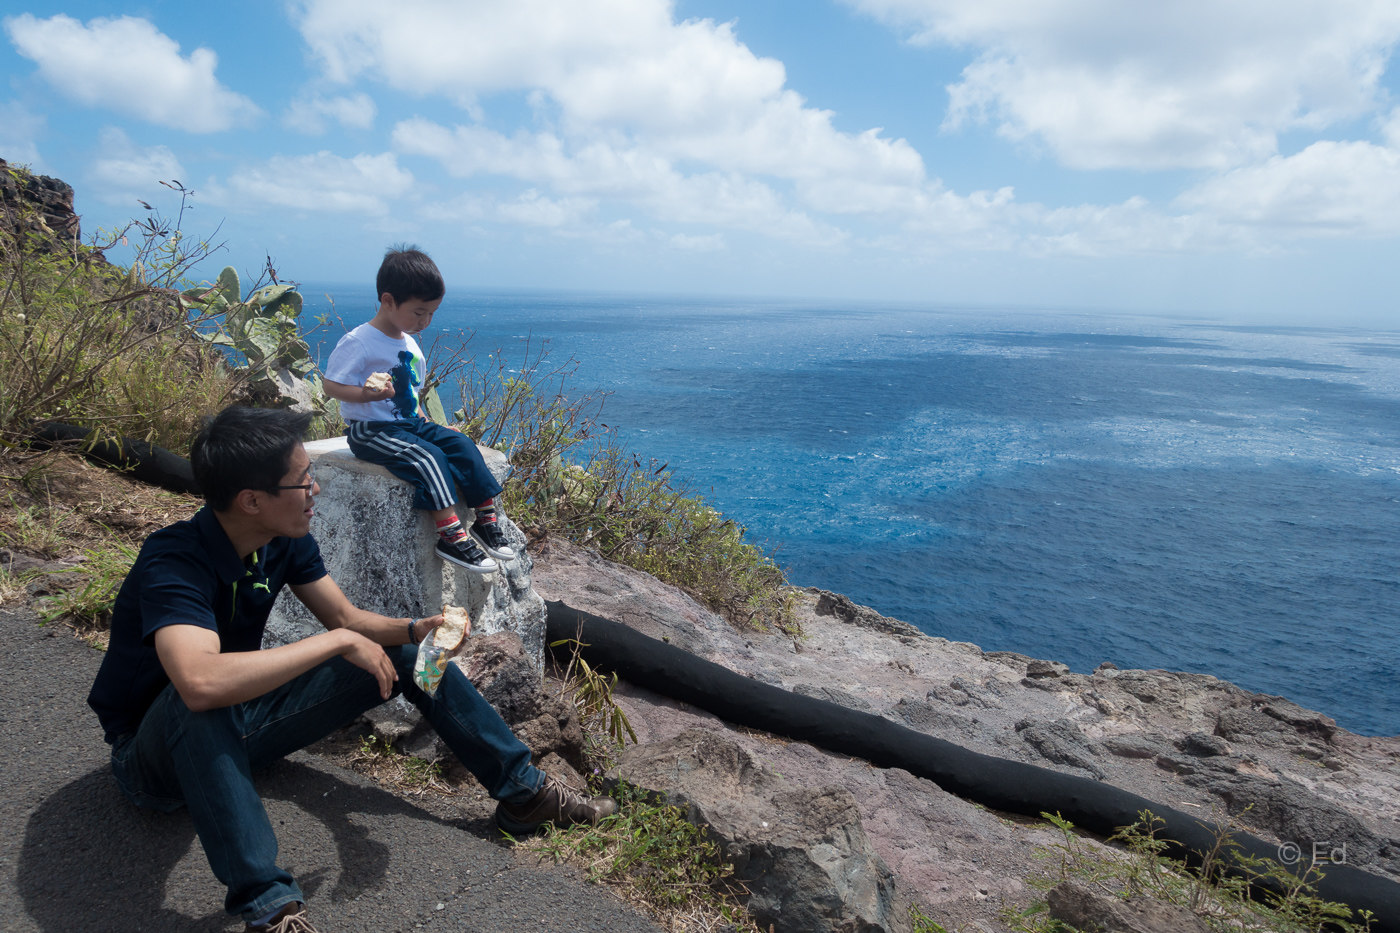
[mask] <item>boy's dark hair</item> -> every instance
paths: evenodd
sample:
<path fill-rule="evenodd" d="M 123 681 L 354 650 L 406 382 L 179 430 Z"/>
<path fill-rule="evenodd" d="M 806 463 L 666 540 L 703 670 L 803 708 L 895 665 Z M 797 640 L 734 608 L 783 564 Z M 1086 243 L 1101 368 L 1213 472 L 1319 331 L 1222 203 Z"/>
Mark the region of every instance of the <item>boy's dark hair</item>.
<path fill-rule="evenodd" d="M 207 504 L 216 511 L 226 511 L 239 491 L 246 489 L 272 491 L 272 487 L 279 485 L 290 466 L 292 454 L 310 426 L 312 415 L 283 409 L 257 409 L 230 405 L 206 423 L 192 442 L 190 457 L 193 474 Z"/>
<path fill-rule="evenodd" d="M 381 298 L 387 292 L 397 304 L 412 299 L 432 302 L 442 298 L 445 293 L 445 284 L 439 269 L 429 256 L 414 246 L 402 245 L 389 248 L 379 268 L 376 280 L 376 299 Z"/>

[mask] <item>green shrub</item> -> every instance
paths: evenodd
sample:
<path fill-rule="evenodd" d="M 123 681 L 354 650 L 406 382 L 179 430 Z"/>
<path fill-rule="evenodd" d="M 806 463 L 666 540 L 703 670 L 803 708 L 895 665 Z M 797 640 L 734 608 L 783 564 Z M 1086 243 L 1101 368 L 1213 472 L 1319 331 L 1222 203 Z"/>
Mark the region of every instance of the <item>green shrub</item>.
<path fill-rule="evenodd" d="M 579 865 L 592 881 L 625 889 L 627 898 L 638 901 L 662 917 L 700 915 L 714 922 L 701 926 L 705 929 L 729 928 L 744 933 L 757 933 L 757 928 L 740 903 L 745 892 L 734 876 L 733 866 L 724 860 L 718 844 L 708 831 L 688 821 L 682 808 L 658 802 L 642 789 L 623 782 L 611 791 L 619 806 L 618 812 L 595 827 L 583 823 L 564 829 L 549 829 L 544 836 L 525 841 L 524 846 L 560 861 Z"/>
<path fill-rule="evenodd" d="M 105 237 L 105 248 L 132 236 L 137 244 L 135 261 L 125 270 L 107 264 L 98 249 L 76 245 L 57 248 L 31 213 L 9 205 L 0 210 L 0 372 L 5 372 L 5 391 L 0 394 L 0 442 L 11 444 L 27 440 L 35 422 L 57 420 L 94 428 L 104 437 L 133 436 L 178 450 L 186 449 L 199 415 L 220 404 L 232 388 L 216 356 L 198 343 L 170 288 L 191 265 L 213 249 L 207 243 L 184 240 L 156 216 Z M 23 169 L 9 169 L 22 177 Z"/>
<path fill-rule="evenodd" d="M 1316 883 L 1323 873 L 1315 864 L 1299 875 L 1272 861 L 1243 855 L 1228 826 L 1221 828 L 1210 851 L 1198 854 L 1202 863 L 1195 869 L 1163 855 L 1169 844 L 1158 835 L 1165 821 L 1148 811 L 1141 811 L 1137 822 L 1117 832 L 1108 842 L 1123 847 L 1126 857 L 1092 849 L 1070 823 L 1058 814 L 1041 813 L 1061 834 L 1061 841 L 1042 853 L 1059 861 L 1057 872 L 1032 882 L 1043 889 L 1072 878 L 1116 898 L 1142 897 L 1182 907 L 1196 915 L 1208 929 L 1222 933 L 1314 933 L 1325 929 L 1348 933 L 1364 933 L 1371 928 L 1374 916 L 1316 896 Z M 1023 911 L 1004 910 L 1001 919 L 1010 929 L 1029 933 L 1058 933 L 1071 929 L 1048 915 L 1046 902 L 1040 899 Z"/>
<path fill-rule="evenodd" d="M 45 625 L 60 620 L 70 623 L 79 633 L 92 634 L 108 629 L 116 594 L 137 557 L 136 549 L 118 542 L 109 542 L 100 548 L 84 550 L 82 564 L 54 573 L 57 577 L 74 580 L 75 584 L 39 601 L 39 614 Z"/>

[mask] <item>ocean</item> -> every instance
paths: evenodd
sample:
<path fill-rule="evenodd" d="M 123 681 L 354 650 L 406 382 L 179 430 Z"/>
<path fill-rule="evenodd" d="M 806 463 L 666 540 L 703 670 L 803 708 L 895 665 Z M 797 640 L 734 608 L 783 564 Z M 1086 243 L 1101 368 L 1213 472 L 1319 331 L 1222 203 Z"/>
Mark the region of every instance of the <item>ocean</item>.
<path fill-rule="evenodd" d="M 940 637 L 1062 662 L 1084 674 L 1107 660 L 1121 668 L 1159 668 L 1208 674 L 1324 712 L 1350 731 L 1373 735 L 1400 734 L 1400 579 L 1400 331 L 1230 325 L 1204 320 L 1088 313 L 562 293 L 451 291 L 426 336 L 471 337 L 467 352 L 518 367 L 530 353 L 546 347 L 554 364 L 576 359 L 573 390 L 610 392 L 602 417 L 642 459 L 661 462 L 773 554 L 793 583 L 828 588 Z M 334 308 L 351 327 L 373 313 L 370 289 L 303 285 L 309 315 Z M 344 328 L 333 324 L 312 339 L 326 354 Z"/>

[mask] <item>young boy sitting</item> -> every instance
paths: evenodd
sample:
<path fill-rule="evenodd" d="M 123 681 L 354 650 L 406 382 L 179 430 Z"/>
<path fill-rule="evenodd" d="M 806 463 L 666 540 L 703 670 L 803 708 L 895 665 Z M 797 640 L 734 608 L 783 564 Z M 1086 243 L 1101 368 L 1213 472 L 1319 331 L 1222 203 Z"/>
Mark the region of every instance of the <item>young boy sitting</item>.
<path fill-rule="evenodd" d="M 509 562 L 517 556 L 499 527 L 493 499 L 502 490 L 471 439 L 420 414 L 419 388 L 427 374 L 425 356 L 414 337 L 428 326 L 446 291 L 440 270 L 426 254 L 411 246 L 388 250 L 377 275 L 378 311 L 370 321 L 355 327 L 340 340 L 329 358 L 324 380 L 325 393 L 340 401 L 351 452 L 357 457 L 381 465 L 416 488 L 413 507 L 431 512 L 439 538 L 434 550 L 443 559 L 477 573 L 490 573 L 497 567 L 491 558 Z M 474 504 L 475 519 L 466 530 L 454 508 L 458 500 Z"/>

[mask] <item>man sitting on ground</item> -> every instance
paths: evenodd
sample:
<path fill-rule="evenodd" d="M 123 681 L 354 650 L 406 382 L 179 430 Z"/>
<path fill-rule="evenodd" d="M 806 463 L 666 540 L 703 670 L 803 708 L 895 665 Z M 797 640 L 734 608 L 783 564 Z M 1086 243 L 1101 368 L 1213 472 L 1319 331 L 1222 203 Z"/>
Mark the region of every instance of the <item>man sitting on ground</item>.
<path fill-rule="evenodd" d="M 612 799 L 584 797 L 533 767 L 530 752 L 457 667 L 451 664 L 432 697 L 413 684 L 416 645 L 443 621 L 441 615 L 425 619 L 391 618 L 353 606 L 325 570 L 317 544 L 309 532 L 317 486 L 302 441 L 311 417 L 286 411 L 226 408 L 202 430 L 191 448 L 191 464 L 207 505 L 191 518 L 160 530 L 147 539 L 115 602 L 109 647 L 89 696 L 112 748 L 112 768 L 123 791 L 136 805 L 169 811 L 186 806 L 216 877 L 227 886 L 225 908 L 255 931 L 315 933 L 303 912 L 303 894 L 291 876 L 276 865 L 277 839 L 251 777 L 251 771 L 320 739 L 400 692 L 416 705 L 455 755 L 497 801 L 497 825 L 515 835 L 528 834 L 545 823 L 595 822 L 616 810 Z M 263 630 L 277 595 L 286 584 L 327 630 L 291 644 L 261 650 Z"/>

